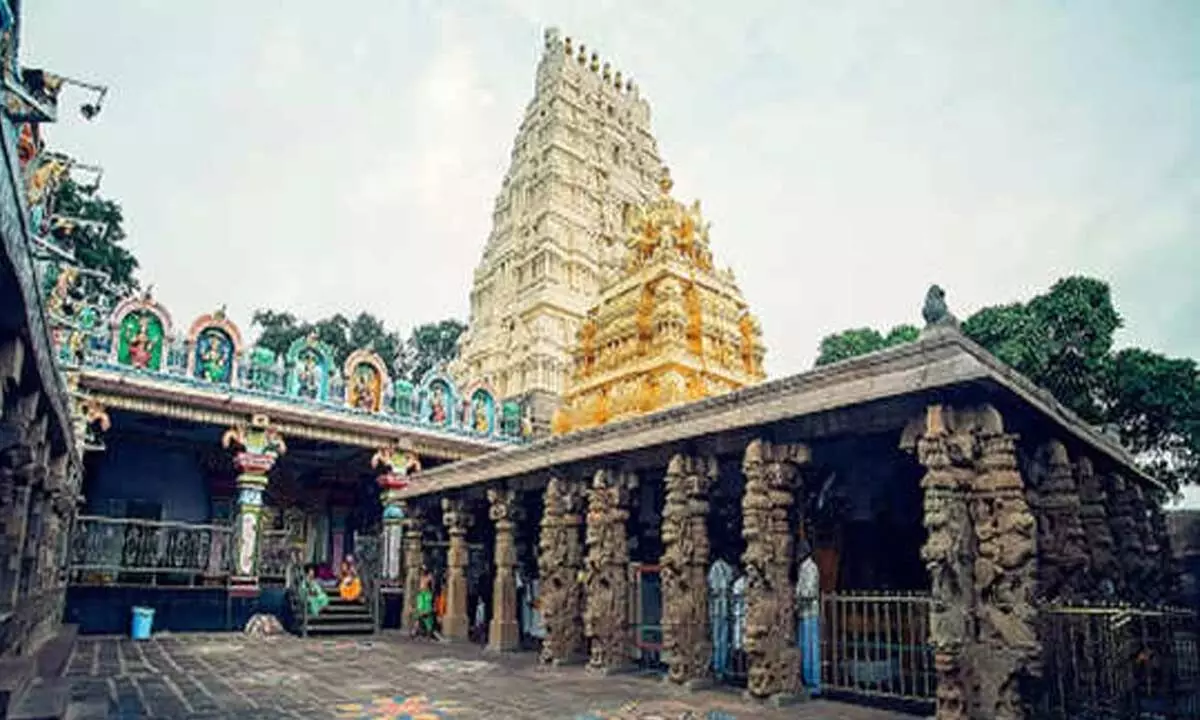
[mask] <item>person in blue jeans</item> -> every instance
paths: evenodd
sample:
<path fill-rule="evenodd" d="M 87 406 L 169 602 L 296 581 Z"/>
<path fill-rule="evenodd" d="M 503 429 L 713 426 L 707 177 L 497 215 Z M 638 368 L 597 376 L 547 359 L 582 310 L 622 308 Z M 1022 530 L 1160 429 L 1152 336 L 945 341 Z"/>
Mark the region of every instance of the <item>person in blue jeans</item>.
<path fill-rule="evenodd" d="M 800 560 L 795 595 L 798 619 L 797 628 L 797 642 L 801 650 L 803 683 L 809 694 L 815 696 L 820 694 L 821 664 L 820 655 L 819 604 L 820 584 L 819 569 L 813 557 L 811 547 L 805 539 L 801 538 L 798 543 L 797 549 Z"/>

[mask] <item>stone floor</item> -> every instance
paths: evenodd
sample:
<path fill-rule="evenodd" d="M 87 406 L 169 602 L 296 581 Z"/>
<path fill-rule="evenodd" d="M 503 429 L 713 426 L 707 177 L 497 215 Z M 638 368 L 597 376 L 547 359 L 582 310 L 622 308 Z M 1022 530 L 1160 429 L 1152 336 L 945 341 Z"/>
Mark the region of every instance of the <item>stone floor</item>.
<path fill-rule="evenodd" d="M 109 697 L 110 718 L 186 718 L 200 720 L 220 718 L 302 718 L 418 720 L 464 719 L 513 720 L 751 720 L 893 720 L 907 716 L 826 701 L 813 701 L 781 709 L 752 704 L 732 693 L 712 692 L 684 694 L 650 677 L 598 677 L 578 668 L 544 668 L 535 664 L 530 654 L 500 657 L 486 655 L 476 647 L 410 641 L 386 634 L 369 640 L 303 640 L 288 635 L 256 641 L 237 634 L 216 635 L 164 635 L 139 643 L 123 638 L 81 638 L 67 670 L 76 700 Z"/>

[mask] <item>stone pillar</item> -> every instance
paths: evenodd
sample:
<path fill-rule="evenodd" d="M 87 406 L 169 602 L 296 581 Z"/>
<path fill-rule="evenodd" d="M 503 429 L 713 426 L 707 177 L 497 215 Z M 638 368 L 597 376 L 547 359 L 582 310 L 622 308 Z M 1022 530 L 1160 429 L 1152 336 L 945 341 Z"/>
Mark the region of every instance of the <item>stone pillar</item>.
<path fill-rule="evenodd" d="M 404 560 L 403 565 L 404 584 L 402 628 L 416 628 L 416 599 L 420 589 L 420 580 L 424 564 L 423 545 L 424 519 L 419 509 L 412 503 L 403 502 L 399 504 L 399 513 L 402 517 L 403 537 L 403 550 Z"/>
<path fill-rule="evenodd" d="M 506 652 L 518 650 L 520 645 L 519 627 L 517 617 L 517 593 L 515 580 L 516 552 L 514 541 L 514 523 L 518 510 L 514 491 L 506 489 L 488 489 L 489 516 L 495 525 L 495 539 L 494 560 L 495 572 L 492 603 L 492 615 L 489 631 L 488 649 L 497 652 Z"/>
<path fill-rule="evenodd" d="M 1120 567 L 1115 554 L 1115 544 L 1109 525 L 1105 491 L 1090 459 L 1083 457 L 1075 463 L 1075 475 L 1080 497 L 1080 514 L 1090 558 L 1088 567 L 1090 572 L 1089 593 L 1095 600 L 1115 599 L 1115 593 L 1121 584 Z"/>
<path fill-rule="evenodd" d="M 596 472 L 588 492 L 586 523 L 586 538 L 587 552 L 584 575 L 585 599 L 584 624 L 589 646 L 589 669 L 604 673 L 620 672 L 629 668 L 631 659 L 629 550 L 626 524 L 629 514 L 629 493 L 636 485 L 636 477 L 604 469 Z"/>
<path fill-rule="evenodd" d="M 775 445 L 755 439 L 746 448 L 742 467 L 747 481 L 742 502 L 743 518 L 743 536 L 747 545 L 741 560 L 747 577 L 745 592 L 746 603 L 745 646 L 748 662 L 747 692 L 753 697 L 781 699 L 797 695 L 801 688 L 801 656 L 796 644 L 794 588 L 790 580 L 793 557 L 794 532 L 790 526 L 790 511 L 801 485 L 798 468 L 809 461 L 809 450 L 803 445 Z"/>
<path fill-rule="evenodd" d="M 931 578 L 930 644 L 933 648 L 937 682 L 936 713 L 937 720 L 966 720 L 975 701 L 969 645 L 975 634 L 973 565 L 975 554 L 975 540 L 967 493 L 976 473 L 969 452 L 971 437 L 951 436 L 941 405 L 928 407 L 917 433 L 915 447 L 919 462 L 927 470 L 922 479 L 924 523 L 928 535 L 920 554 Z"/>
<path fill-rule="evenodd" d="M 409 485 L 409 475 L 420 471 L 420 464 L 417 456 L 394 445 L 389 445 L 377 450 L 371 461 L 372 467 L 380 471 L 377 481 L 380 488 L 380 497 L 383 510 L 381 533 L 382 556 L 381 561 L 381 583 L 387 586 L 394 586 L 400 583 L 401 575 L 404 513 L 404 506 L 399 497 L 401 491 Z M 409 617 L 406 611 L 405 618 Z"/>
<path fill-rule="evenodd" d="M 1160 548 L 1151 517 L 1151 504 L 1145 491 L 1131 481 L 1130 486 L 1133 496 L 1133 502 L 1139 537 L 1143 550 L 1141 557 L 1142 589 L 1144 600 L 1153 603 L 1163 603 L 1163 584 L 1164 578 Z"/>
<path fill-rule="evenodd" d="M 1106 492 L 1108 504 L 1110 531 L 1116 542 L 1116 554 L 1121 570 L 1122 585 L 1119 589 L 1120 600 L 1129 601 L 1140 599 L 1141 594 L 1140 590 L 1143 548 L 1141 544 L 1132 496 L 1124 479 L 1117 474 L 1111 474 L 1107 477 Z"/>
<path fill-rule="evenodd" d="M 264 415 L 255 415 L 249 424 L 242 424 L 228 430 L 222 438 L 222 446 L 235 451 L 234 464 L 239 473 L 236 483 L 239 492 L 234 531 L 234 565 L 231 580 L 231 595 L 257 595 L 259 590 L 257 576 L 263 493 L 268 484 L 268 474 L 279 456 L 286 452 L 286 446 L 281 435 L 271 427 L 269 418 Z"/>
<path fill-rule="evenodd" d="M 1025 484 L 1018 468 L 1015 449 L 1015 435 L 1005 432 L 1000 414 L 986 405 L 979 413 L 977 439 L 979 450 L 978 467 L 980 472 L 972 485 L 970 501 L 977 551 L 974 566 L 976 617 L 975 679 L 979 693 L 978 717 L 993 720 L 1016 720 L 1026 717 L 1025 695 L 1040 672 L 1041 649 L 1036 626 L 1037 615 L 1034 599 L 1036 584 L 1036 524 L 1025 498 Z"/>
<path fill-rule="evenodd" d="M 1157 549 L 1158 572 L 1161 578 L 1160 602 L 1170 604 L 1179 604 L 1179 573 L 1163 507 L 1166 502 L 1166 492 L 1159 490 L 1147 494 L 1151 529 Z"/>
<path fill-rule="evenodd" d="M 1051 601 L 1073 601 L 1081 598 L 1088 591 L 1089 559 L 1082 519 L 1082 505 L 1067 451 L 1063 444 L 1055 440 L 1047 443 L 1039 450 L 1040 481 L 1036 493 L 1029 493 L 1037 499 L 1033 504 L 1037 523 L 1037 542 L 1038 594 L 1043 599 Z"/>
<path fill-rule="evenodd" d="M 670 459 L 664 483 L 666 494 L 661 524 L 664 548 L 660 563 L 663 606 L 662 626 L 664 655 L 669 658 L 668 680 L 694 689 L 712 682 L 712 645 L 709 624 L 708 589 L 707 578 L 710 548 L 707 525 L 710 491 L 719 473 L 715 458 L 688 457 L 677 454 Z"/>
<path fill-rule="evenodd" d="M 21 445 L 9 451 L 0 481 L 8 504 L 4 532 L 4 544 L 0 556 L 0 610 L 14 608 L 20 596 L 22 557 L 26 540 L 30 500 L 38 469 L 34 453 L 26 446 Z"/>
<path fill-rule="evenodd" d="M 552 477 L 547 484 L 544 497 L 544 511 L 540 526 L 538 559 L 541 614 L 546 631 L 540 659 L 543 663 L 556 664 L 574 663 L 582 659 L 586 651 L 583 623 L 583 550 L 580 536 L 584 490 L 580 483 Z"/>
<path fill-rule="evenodd" d="M 443 512 L 442 518 L 449 535 L 446 587 L 446 612 L 442 622 L 442 633 L 449 640 L 466 640 L 469 635 L 469 626 L 467 602 L 468 589 L 466 572 L 468 563 L 467 532 L 471 517 L 465 509 L 462 501 L 443 498 L 442 503 Z"/>

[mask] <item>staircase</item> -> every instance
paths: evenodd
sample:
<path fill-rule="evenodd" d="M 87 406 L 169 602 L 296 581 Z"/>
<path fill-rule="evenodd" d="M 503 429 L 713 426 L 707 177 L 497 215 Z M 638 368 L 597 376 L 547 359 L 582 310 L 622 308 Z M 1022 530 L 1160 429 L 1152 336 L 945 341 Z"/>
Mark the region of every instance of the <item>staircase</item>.
<path fill-rule="evenodd" d="M 349 602 L 343 600 L 335 594 L 331 594 L 329 604 L 316 616 L 307 616 L 306 632 L 310 636 L 365 635 L 375 634 L 376 629 L 374 619 L 366 602 Z"/>

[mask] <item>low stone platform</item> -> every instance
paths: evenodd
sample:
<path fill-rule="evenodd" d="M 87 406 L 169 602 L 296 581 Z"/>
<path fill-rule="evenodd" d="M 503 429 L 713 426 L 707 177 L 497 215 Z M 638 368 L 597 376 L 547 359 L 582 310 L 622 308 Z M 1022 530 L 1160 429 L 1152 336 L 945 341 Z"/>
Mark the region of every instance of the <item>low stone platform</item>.
<path fill-rule="evenodd" d="M 497 657 L 485 654 L 479 647 L 408 640 L 397 634 L 387 633 L 368 639 L 303 639 L 287 636 L 251 640 L 239 634 L 158 636 L 142 643 L 123 638 L 81 638 L 67 670 L 76 700 L 108 700 L 110 718 L 256 718 L 406 719 L 415 718 L 512 720 L 676 720 L 683 717 L 693 720 L 891 720 L 907 716 L 820 700 L 782 709 L 750 704 L 731 692 L 681 693 L 650 677 L 597 677 L 579 668 L 542 668 L 530 654 Z"/>

